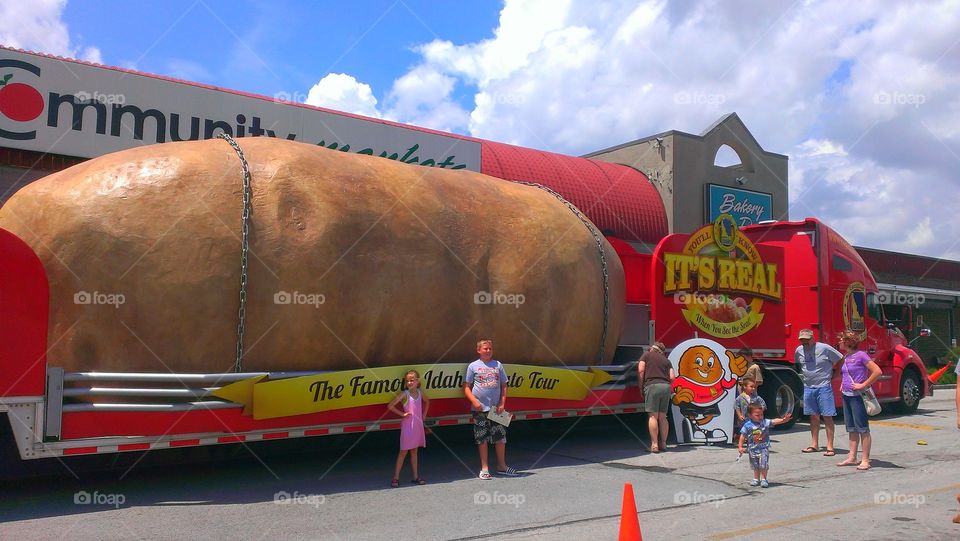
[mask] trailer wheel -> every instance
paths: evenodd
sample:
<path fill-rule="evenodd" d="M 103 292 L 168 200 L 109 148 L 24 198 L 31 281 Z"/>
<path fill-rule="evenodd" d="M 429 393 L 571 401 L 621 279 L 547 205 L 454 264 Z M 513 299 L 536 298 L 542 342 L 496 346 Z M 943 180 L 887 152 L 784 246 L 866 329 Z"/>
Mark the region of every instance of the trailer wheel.
<path fill-rule="evenodd" d="M 915 412 L 918 408 L 922 393 L 922 385 L 917 370 L 909 366 L 903 373 L 900 383 L 899 390 L 899 402 L 896 403 L 896 409 L 901 413 L 909 414 Z"/>
<path fill-rule="evenodd" d="M 802 386 L 798 377 L 793 371 L 785 369 L 781 370 L 770 370 L 764 369 L 764 383 L 758 388 L 758 393 L 767 404 L 766 417 L 771 418 L 783 417 L 787 412 L 792 414 L 792 419 L 778 427 L 786 429 L 794 425 L 802 409 Z"/>

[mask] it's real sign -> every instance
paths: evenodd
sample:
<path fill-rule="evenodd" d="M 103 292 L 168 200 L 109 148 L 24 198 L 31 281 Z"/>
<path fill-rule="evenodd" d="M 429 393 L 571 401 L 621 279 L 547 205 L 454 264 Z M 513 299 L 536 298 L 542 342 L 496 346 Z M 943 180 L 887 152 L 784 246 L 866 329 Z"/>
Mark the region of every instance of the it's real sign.
<path fill-rule="evenodd" d="M 381 121 L 258 96 L 248 95 L 144 74 L 0 48 L 0 146 L 86 158 L 142 145 L 172 141 L 212 139 L 222 132 L 237 137 L 258 136 L 284 138 L 348 152 L 378 156 L 414 164 L 453 169 L 480 170 L 480 144 L 472 140 L 423 131 Z"/>
<path fill-rule="evenodd" d="M 715 222 L 689 234 L 675 234 L 664 238 L 658 245 L 652 259 L 654 278 L 660 289 L 652 297 L 652 309 L 656 317 L 658 339 L 668 344 L 680 342 L 695 336 L 706 335 L 729 345 L 748 343 L 756 350 L 782 349 L 785 312 L 783 308 L 783 252 L 780 248 L 752 242 L 749 232 L 740 231 L 731 215 L 723 214 Z"/>

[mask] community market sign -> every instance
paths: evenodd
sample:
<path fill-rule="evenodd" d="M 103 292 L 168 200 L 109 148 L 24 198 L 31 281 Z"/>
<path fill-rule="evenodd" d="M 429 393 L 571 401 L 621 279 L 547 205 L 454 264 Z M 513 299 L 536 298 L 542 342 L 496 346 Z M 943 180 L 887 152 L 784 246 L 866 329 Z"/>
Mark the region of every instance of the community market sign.
<path fill-rule="evenodd" d="M 414 129 L 374 119 L 311 107 L 301 103 L 292 103 L 288 94 L 279 94 L 273 99 L 119 69 L 0 48 L 0 146 L 86 158 L 147 144 L 216 138 L 221 133 L 237 137 L 273 137 L 313 144 L 340 151 L 378 156 L 407 163 L 440 168 L 480 170 L 480 145 L 477 141 Z"/>

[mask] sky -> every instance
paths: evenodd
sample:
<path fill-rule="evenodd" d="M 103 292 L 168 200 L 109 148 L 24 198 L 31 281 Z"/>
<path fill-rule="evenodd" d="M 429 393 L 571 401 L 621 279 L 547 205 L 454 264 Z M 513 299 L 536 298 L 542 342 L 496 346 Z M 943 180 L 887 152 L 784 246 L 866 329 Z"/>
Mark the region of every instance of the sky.
<path fill-rule="evenodd" d="M 350 2 L 173 0 L 162 2 L 0 0 L 0 44 L 66 56 L 530 147 L 578 155 L 673 129 L 698 134 L 727 112 L 736 112 L 766 150 L 788 155 L 790 218 L 817 216 L 856 245 L 960 261 L 960 1 L 659 1 L 539 0 L 475 1 L 357 0 Z"/>

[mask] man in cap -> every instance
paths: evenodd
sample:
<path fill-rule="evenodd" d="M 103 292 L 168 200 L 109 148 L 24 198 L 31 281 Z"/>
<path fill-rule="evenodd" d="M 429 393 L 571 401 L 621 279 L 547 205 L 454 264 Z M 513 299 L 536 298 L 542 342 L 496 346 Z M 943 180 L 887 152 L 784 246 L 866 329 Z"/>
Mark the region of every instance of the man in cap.
<path fill-rule="evenodd" d="M 803 402 L 805 415 L 809 415 L 811 432 L 811 445 L 802 450 L 805 454 L 820 451 L 818 442 L 821 416 L 825 426 L 827 442 L 825 456 L 834 456 L 834 417 L 836 413 L 835 399 L 832 387 L 834 366 L 843 359 L 842 354 L 830 345 L 813 340 L 814 334 L 811 329 L 804 329 L 799 332 L 800 345 L 795 349 L 795 363 L 801 367 L 804 385 Z"/>

